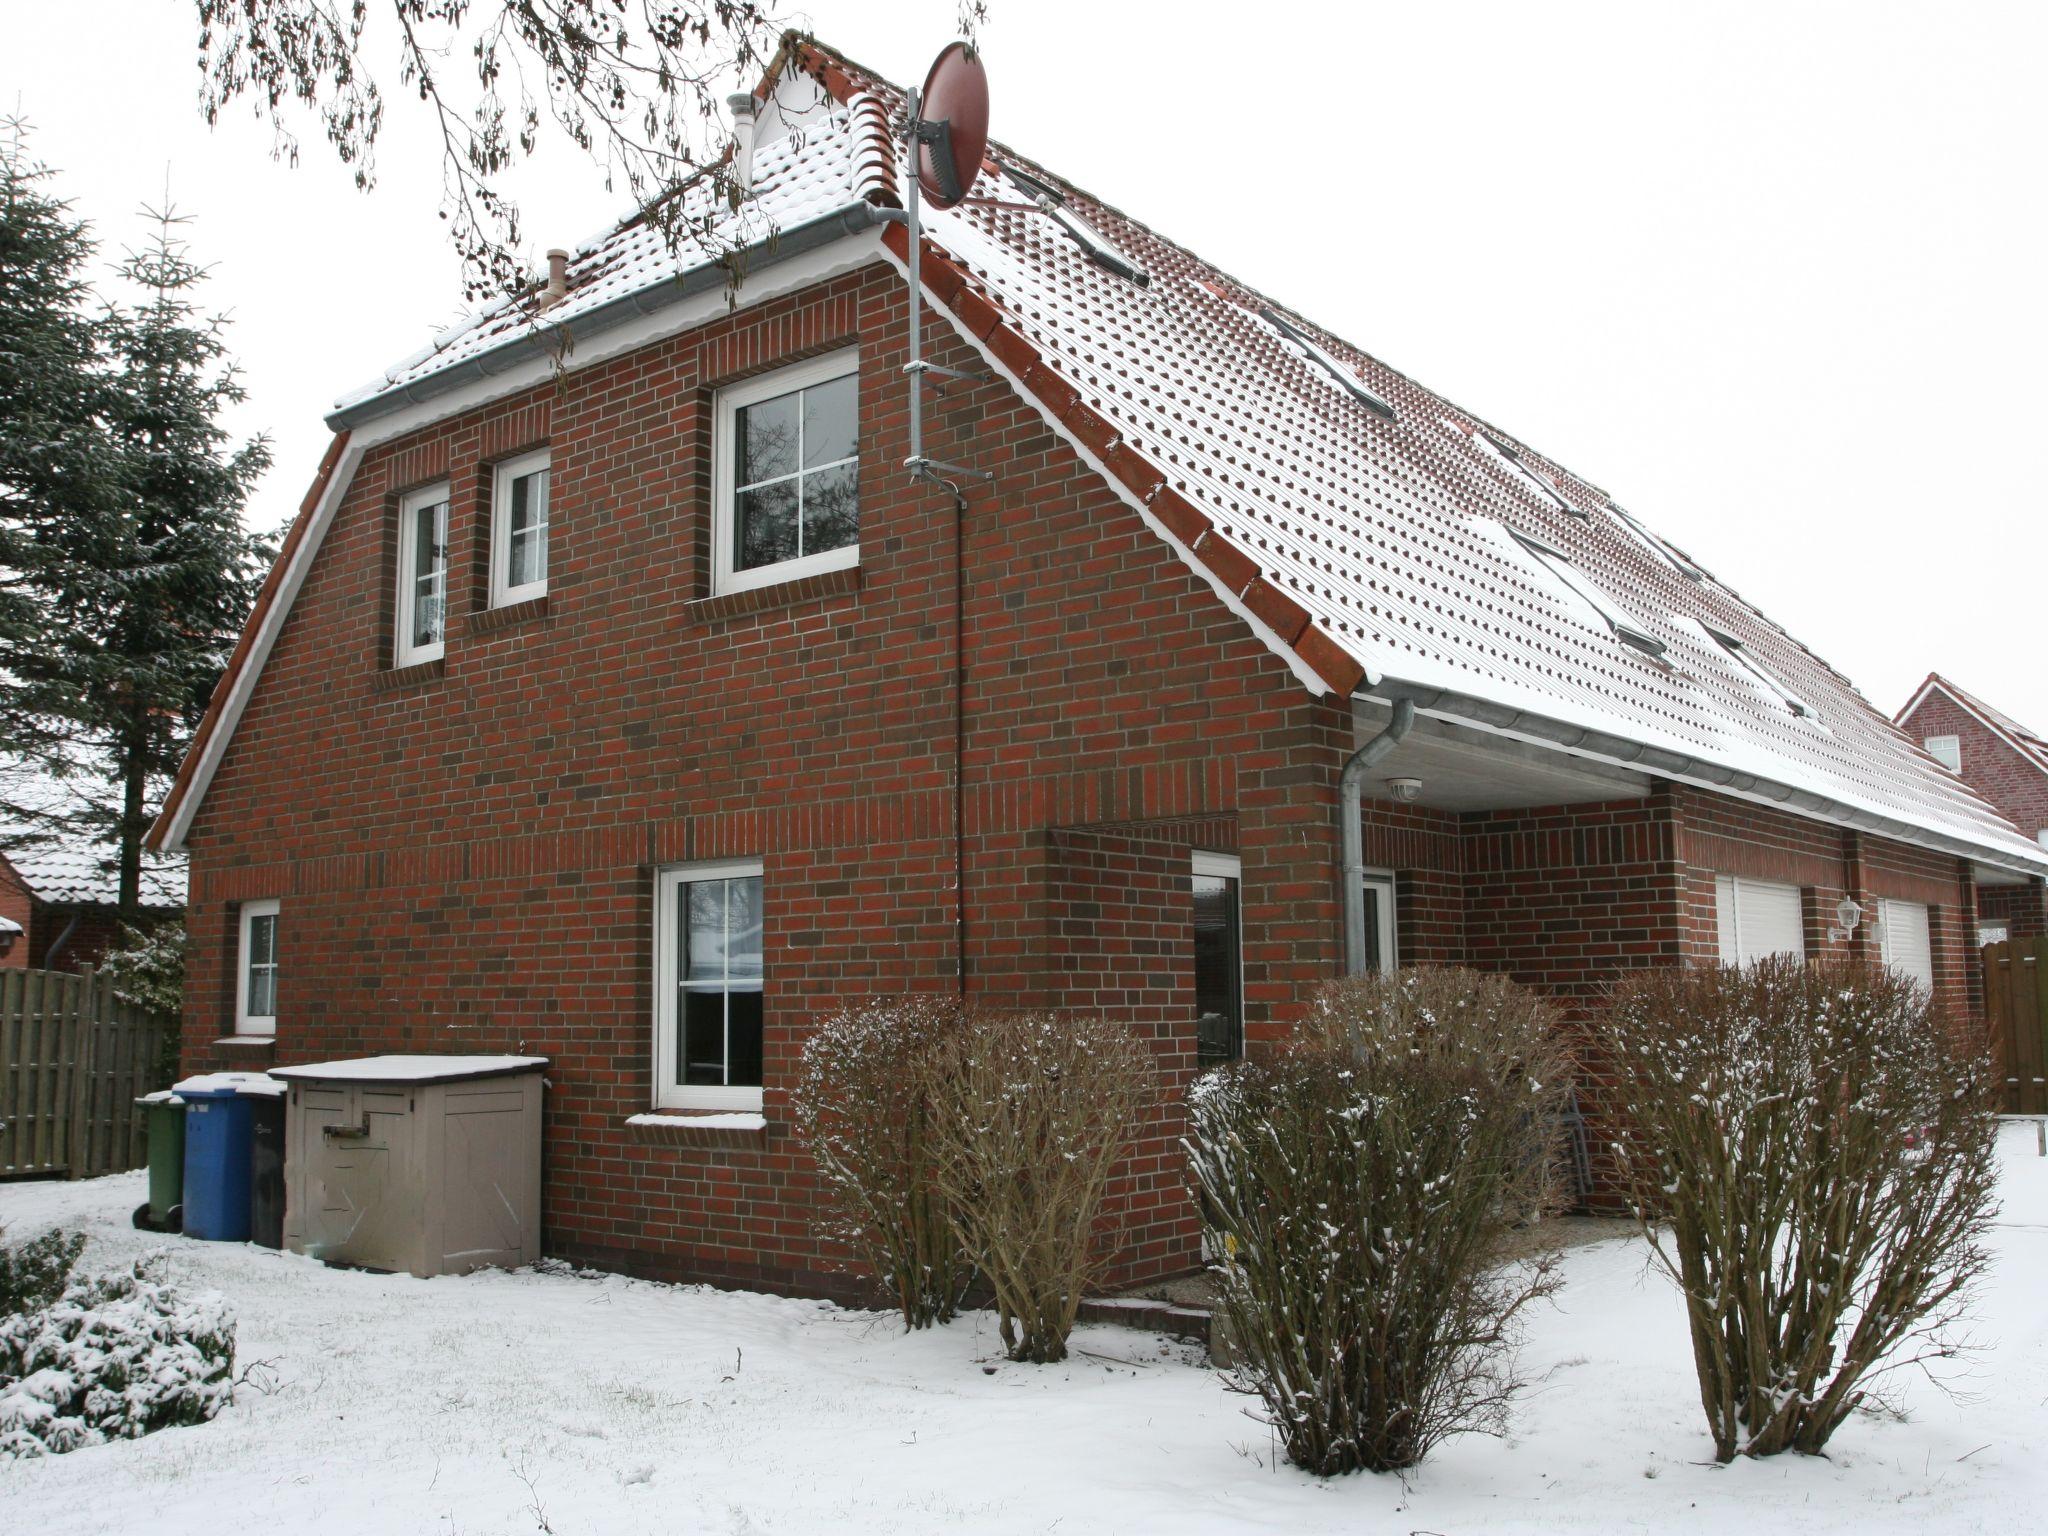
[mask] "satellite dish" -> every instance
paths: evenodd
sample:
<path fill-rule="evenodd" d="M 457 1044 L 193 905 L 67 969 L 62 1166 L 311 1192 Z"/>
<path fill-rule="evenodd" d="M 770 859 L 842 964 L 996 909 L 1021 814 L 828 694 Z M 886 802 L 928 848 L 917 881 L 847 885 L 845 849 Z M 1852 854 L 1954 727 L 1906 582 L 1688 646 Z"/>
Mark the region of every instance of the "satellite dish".
<path fill-rule="evenodd" d="M 931 67 L 916 108 L 915 172 L 925 199 L 935 208 L 953 208 L 969 194 L 981 169 L 987 145 L 990 103 L 987 77 L 977 51 L 965 41 L 955 41 L 942 50 Z"/>

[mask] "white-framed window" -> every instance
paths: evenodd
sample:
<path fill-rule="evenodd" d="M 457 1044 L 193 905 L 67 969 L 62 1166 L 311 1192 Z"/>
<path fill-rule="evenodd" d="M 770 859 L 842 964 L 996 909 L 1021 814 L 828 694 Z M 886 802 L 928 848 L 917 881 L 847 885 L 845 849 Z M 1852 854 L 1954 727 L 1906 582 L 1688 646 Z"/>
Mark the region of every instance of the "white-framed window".
<path fill-rule="evenodd" d="M 1929 908 L 1923 904 L 1885 898 L 1879 904 L 1881 957 L 1886 965 L 1932 989 L 1934 982 Z"/>
<path fill-rule="evenodd" d="M 1959 772 L 1961 763 L 1960 740 L 1959 735 L 1950 734 L 1926 737 L 1923 744 L 1926 751 L 1951 772 Z"/>
<path fill-rule="evenodd" d="M 1244 1049 L 1241 945 L 1240 860 L 1234 855 L 1197 851 L 1192 854 L 1191 882 L 1194 917 L 1196 1031 L 1198 1059 L 1203 1066 L 1241 1058 Z"/>
<path fill-rule="evenodd" d="M 242 902 L 239 914 L 235 1031 L 239 1035 L 275 1036 L 276 1030 L 280 901 L 274 899 Z"/>
<path fill-rule="evenodd" d="M 1781 953 L 1804 958 L 1805 950 L 1802 892 L 1798 886 L 1720 875 L 1716 877 L 1716 896 L 1719 958 L 1725 964 L 1744 964 Z"/>
<path fill-rule="evenodd" d="M 762 1106 L 763 1026 L 763 865 L 757 860 L 671 866 L 657 871 L 655 910 L 655 1106 L 659 1108 L 758 1111 Z"/>
<path fill-rule="evenodd" d="M 550 453 L 545 448 L 501 463 L 494 468 L 490 606 L 505 606 L 543 595 L 547 592 L 549 527 Z"/>
<path fill-rule="evenodd" d="M 1390 974 L 1398 967 L 1395 875 L 1391 870 L 1367 869 L 1362 874 L 1365 919 L 1366 969 L 1368 973 Z"/>
<path fill-rule="evenodd" d="M 449 487 L 444 483 L 411 492 L 401 498 L 400 508 L 394 664 L 402 667 L 434 660 L 443 656 L 447 575 Z"/>
<path fill-rule="evenodd" d="M 713 458 L 713 591 L 719 593 L 746 590 L 859 564 L 858 356 L 850 350 L 790 367 L 721 391 L 715 399 Z"/>

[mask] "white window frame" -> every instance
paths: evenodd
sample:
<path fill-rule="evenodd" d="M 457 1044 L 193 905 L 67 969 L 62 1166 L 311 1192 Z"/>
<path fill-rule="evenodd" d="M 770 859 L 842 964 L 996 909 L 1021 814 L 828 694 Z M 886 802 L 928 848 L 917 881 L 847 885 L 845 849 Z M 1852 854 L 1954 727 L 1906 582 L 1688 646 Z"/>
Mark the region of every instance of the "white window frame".
<path fill-rule="evenodd" d="M 273 919 L 273 940 L 271 969 L 273 973 L 273 1009 L 275 1005 L 277 981 L 281 973 L 277 941 L 281 931 L 281 902 L 277 899 L 262 899 L 242 902 L 239 910 L 236 955 L 236 990 L 235 1033 L 239 1036 L 274 1037 L 276 1033 L 276 1014 L 254 1015 L 249 1012 L 249 973 L 250 937 L 255 918 L 267 916 Z"/>
<path fill-rule="evenodd" d="M 684 1086 L 677 1081 L 677 973 L 681 958 L 677 941 L 680 894 L 683 886 L 702 881 L 742 878 L 765 879 L 763 861 L 756 859 L 670 865 L 656 870 L 654 929 L 654 1004 L 653 1017 L 655 1074 L 652 1101 L 657 1110 L 761 1111 L 764 1088 L 759 1086 Z"/>
<path fill-rule="evenodd" d="M 450 484 L 443 482 L 406 493 L 400 500 L 398 560 L 394 631 L 394 665 L 402 668 L 443 658 L 448 618 Z M 441 578 L 442 623 L 441 639 L 422 645 L 412 643 L 417 596 L 416 546 L 412 535 L 414 514 L 422 507 L 437 503 L 441 506 L 437 542 L 443 551 Z"/>
<path fill-rule="evenodd" d="M 1398 886 L 1395 870 L 1366 867 L 1361 873 L 1361 885 L 1381 888 L 1384 895 L 1379 904 L 1378 926 L 1382 961 L 1381 974 L 1391 974 L 1399 968 L 1397 908 Z"/>
<path fill-rule="evenodd" d="M 551 556 L 552 489 L 551 450 L 540 449 L 494 465 L 493 507 L 490 566 L 490 607 L 503 607 L 545 595 L 548 590 L 548 572 Z M 537 526 L 542 551 L 540 579 L 515 586 L 510 584 L 511 542 L 511 496 L 514 480 L 538 472 L 542 475 L 540 516 Z"/>
<path fill-rule="evenodd" d="M 1235 882 L 1236 902 L 1238 1010 L 1239 1027 L 1241 1031 L 1246 1021 L 1245 1010 L 1243 950 L 1244 946 L 1242 862 L 1238 855 L 1198 850 L 1191 850 L 1191 876 L 1229 879 Z"/>
<path fill-rule="evenodd" d="M 1717 954 L 1722 963 L 1732 965 L 1783 954 L 1806 958 L 1805 899 L 1803 888 L 1786 882 L 1767 881 L 1718 873 L 1716 882 Z M 1795 948 L 1770 950 L 1751 955 L 1744 955 L 1743 892 L 1778 900 L 1789 894 L 1793 902 Z"/>
<path fill-rule="evenodd" d="M 815 387 L 859 372 L 858 351 L 850 349 L 791 366 L 719 390 L 714 399 L 712 549 L 712 595 L 752 590 L 859 565 L 860 542 L 814 555 L 807 555 L 751 570 L 734 569 L 735 517 L 736 416 L 740 408 L 806 388 Z"/>
<path fill-rule="evenodd" d="M 1944 734 L 1925 737 L 1923 745 L 1928 754 L 1952 773 L 1960 773 L 1961 760 L 1960 739 L 1959 734 Z"/>

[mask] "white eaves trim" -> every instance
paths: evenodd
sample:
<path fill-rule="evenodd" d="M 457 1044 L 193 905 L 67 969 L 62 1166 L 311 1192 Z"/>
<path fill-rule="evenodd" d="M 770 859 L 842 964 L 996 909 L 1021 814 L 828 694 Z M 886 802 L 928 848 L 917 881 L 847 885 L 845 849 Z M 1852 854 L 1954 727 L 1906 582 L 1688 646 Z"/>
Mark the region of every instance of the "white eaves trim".
<path fill-rule="evenodd" d="M 188 830 L 231 741 L 277 639 L 367 449 L 531 387 L 552 377 L 555 363 L 541 356 L 494 376 L 380 417 L 353 430 L 268 608 L 253 643 L 163 839 L 161 852 L 183 851 Z M 748 283 L 740 309 L 874 263 L 882 253 L 880 228 L 850 236 L 766 269 L 757 283 Z M 571 352 L 564 365 L 579 369 L 653 343 L 732 312 L 726 291 L 720 288 L 602 333 L 587 352 Z"/>
<path fill-rule="evenodd" d="M 1247 625 L 1261 642 L 1285 663 L 1313 696 L 1321 697 L 1333 691 L 1314 671 L 1205 564 L 1155 517 L 1150 508 L 1098 459 L 1064 422 L 1052 413 L 1037 395 L 958 319 L 949 306 L 933 296 L 928 302 L 997 375 L 1040 415 L 1052 432 L 1094 470 L 1104 485 L 1139 514 L 1146 526 Z M 1362 690 L 1380 682 L 1383 670 L 1362 652 L 1354 640 L 1346 638 L 1338 642 L 1364 668 L 1365 676 L 1358 686 Z M 885 257 L 907 278 L 908 266 L 885 245 Z"/>

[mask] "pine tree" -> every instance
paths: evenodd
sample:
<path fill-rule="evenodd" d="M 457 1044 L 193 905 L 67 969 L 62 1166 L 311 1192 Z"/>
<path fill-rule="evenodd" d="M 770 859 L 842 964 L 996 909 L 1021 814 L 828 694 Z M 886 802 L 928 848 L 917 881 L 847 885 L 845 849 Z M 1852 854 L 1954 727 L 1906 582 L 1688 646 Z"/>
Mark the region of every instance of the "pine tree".
<path fill-rule="evenodd" d="M 3 515 L 11 545 L 0 550 L 0 566 L 15 574 L 4 658 L 7 747 L 69 781 L 63 831 L 86 833 L 111 850 L 124 922 L 140 917 L 141 844 L 166 781 L 174 772 L 252 603 L 268 551 L 243 525 L 242 505 L 270 459 L 263 438 L 235 446 L 218 418 L 245 396 L 224 339 L 224 319 L 202 312 L 196 294 L 206 277 L 178 233 L 185 221 L 166 206 L 150 243 L 115 269 L 132 298 L 103 306 L 80 392 L 88 411 L 69 439 L 32 421 L 19 433 L 22 457 L 33 463 L 39 446 L 69 444 L 77 480 L 53 473 L 23 484 Z M 25 229 L 52 250 L 40 290 L 73 318 L 83 313 L 82 226 L 69 224 L 69 246 L 44 231 L 61 220 L 62 206 L 23 198 Z M 67 331 L 42 346 L 51 353 L 77 361 L 75 339 Z M 36 166 L 15 176 L 32 189 L 49 173 Z"/>
<path fill-rule="evenodd" d="M 0 819 L 33 830 L 12 840 L 29 844 L 57 830 L 39 798 L 32 808 L 20 804 L 21 779 L 66 762 L 66 726 L 42 712 L 46 700 L 34 681 L 49 641 L 49 592 L 70 560 L 69 547 L 77 532 L 95 526 L 112 502 L 121 478 L 120 457 L 103 424 L 106 384 L 96 353 L 87 270 L 95 249 L 88 227 L 48 188 L 53 173 L 29 154 L 27 125 L 18 119 L 0 120 L 0 753 L 30 773 L 0 779 Z"/>

